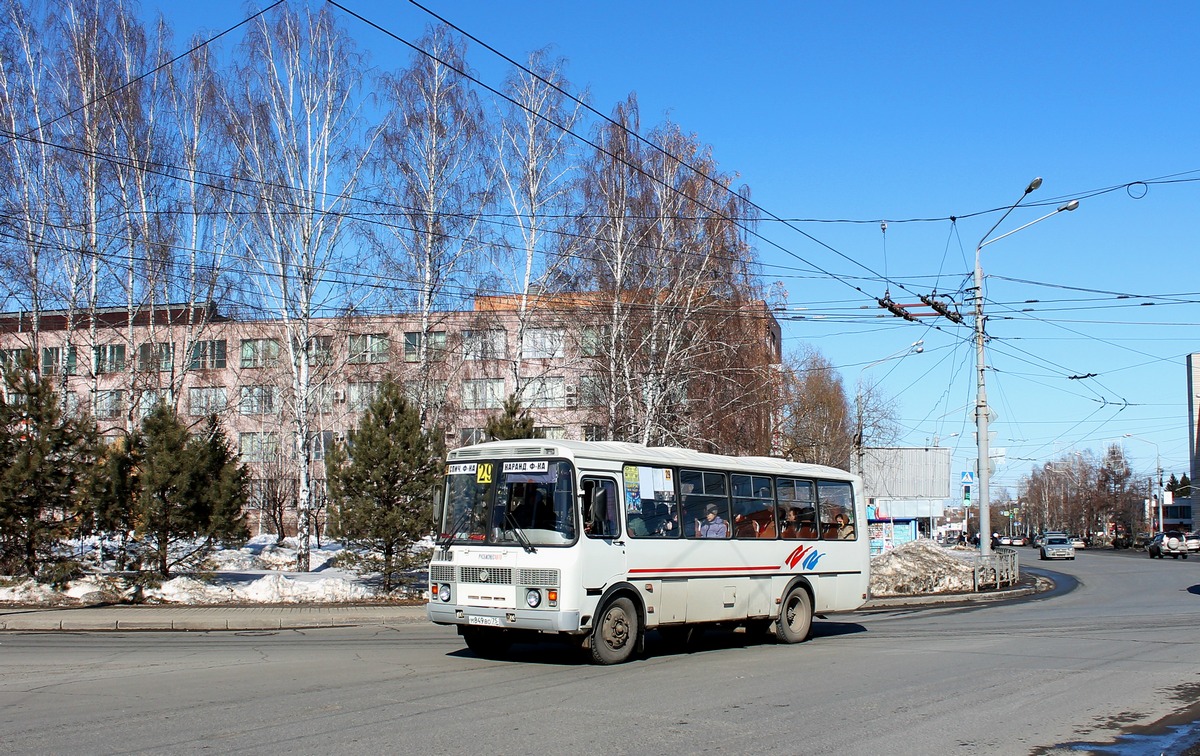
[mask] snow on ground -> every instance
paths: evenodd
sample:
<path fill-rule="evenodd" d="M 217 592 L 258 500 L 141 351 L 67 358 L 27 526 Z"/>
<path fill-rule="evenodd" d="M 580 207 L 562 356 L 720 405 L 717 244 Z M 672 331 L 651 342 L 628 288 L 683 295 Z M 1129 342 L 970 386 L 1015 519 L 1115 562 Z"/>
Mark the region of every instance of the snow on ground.
<path fill-rule="evenodd" d="M 191 575 L 172 578 L 158 587 L 143 587 L 140 600 L 151 603 L 182 604 L 251 604 L 338 603 L 396 599 L 396 594 L 384 595 L 377 579 L 334 567 L 330 564 L 343 547 L 336 543 L 325 543 L 310 552 L 311 572 L 296 573 L 296 544 L 293 538 L 276 545 L 273 535 L 252 539 L 244 548 L 220 550 L 209 561 L 211 579 L 203 580 Z M 871 595 L 879 597 L 972 591 L 973 581 L 972 550 L 945 548 L 927 539 L 902 545 L 871 560 Z M 137 591 L 114 577 L 90 575 L 73 582 L 64 592 L 27 580 L 0 586 L 0 602 L 30 605 L 63 605 L 134 600 Z M 416 587 L 423 590 L 418 569 Z"/>
<path fill-rule="evenodd" d="M 296 572 L 297 550 L 294 538 L 277 545 L 274 535 L 254 538 L 240 549 L 225 549 L 215 552 L 208 561 L 208 573 L 203 580 L 191 575 L 181 575 L 164 582 L 158 587 L 132 588 L 116 577 L 104 575 L 88 575 L 72 582 L 66 590 L 59 591 L 31 580 L 18 581 L 11 585 L 0 584 L 0 603 L 59 605 L 138 600 L 150 603 L 179 604 L 255 604 L 338 603 L 409 598 L 406 594 L 384 594 L 378 577 L 336 568 L 330 564 L 344 547 L 338 543 L 325 543 L 310 550 L 310 572 Z M 86 565 L 89 557 L 85 552 L 80 560 Z"/>
<path fill-rule="evenodd" d="M 972 557 L 974 550 L 944 547 L 930 540 L 920 539 L 903 545 L 872 558 L 870 587 L 871 595 L 881 597 L 934 594 L 939 593 L 970 592 L 974 589 L 974 571 Z"/>

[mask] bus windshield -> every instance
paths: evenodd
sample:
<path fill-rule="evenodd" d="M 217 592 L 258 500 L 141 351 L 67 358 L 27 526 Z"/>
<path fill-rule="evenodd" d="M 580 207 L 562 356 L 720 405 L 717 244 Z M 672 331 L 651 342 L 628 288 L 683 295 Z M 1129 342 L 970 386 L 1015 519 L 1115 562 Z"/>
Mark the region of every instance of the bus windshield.
<path fill-rule="evenodd" d="M 569 544 L 575 541 L 577 529 L 574 507 L 574 478 L 572 465 L 564 460 L 522 460 L 455 464 L 447 465 L 445 486 L 445 504 L 439 526 L 440 542 L 465 541 L 539 546 Z"/>

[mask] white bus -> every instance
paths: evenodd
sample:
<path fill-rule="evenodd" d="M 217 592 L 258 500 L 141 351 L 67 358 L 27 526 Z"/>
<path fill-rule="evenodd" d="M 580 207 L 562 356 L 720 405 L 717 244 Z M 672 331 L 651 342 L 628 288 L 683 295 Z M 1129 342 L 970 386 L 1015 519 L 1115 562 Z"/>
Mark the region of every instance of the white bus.
<path fill-rule="evenodd" d="M 435 514 L 439 536 L 429 569 L 428 618 L 435 623 L 455 626 L 473 652 L 486 657 L 501 656 L 513 642 L 548 633 L 582 643 L 597 664 L 621 663 L 643 648 L 645 630 L 655 629 L 668 641 L 684 639 L 692 628 L 706 624 L 742 625 L 754 632 L 773 631 L 782 642 L 797 643 L 807 639 L 814 615 L 856 610 L 868 598 L 869 542 L 859 524 L 867 522 L 859 478 L 839 469 L 762 457 L 731 457 L 625 443 L 534 439 L 483 443 L 454 450 L 448 456 L 442 493 Z"/>

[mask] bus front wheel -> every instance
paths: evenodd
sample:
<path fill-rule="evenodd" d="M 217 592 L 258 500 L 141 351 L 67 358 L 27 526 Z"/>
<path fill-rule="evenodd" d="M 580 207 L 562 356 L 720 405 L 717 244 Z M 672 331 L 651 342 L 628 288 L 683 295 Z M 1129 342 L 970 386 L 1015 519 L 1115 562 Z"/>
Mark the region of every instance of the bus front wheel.
<path fill-rule="evenodd" d="M 782 604 L 779 616 L 775 624 L 775 635 L 781 642 L 790 643 L 799 643 L 808 639 L 811 628 L 813 614 L 811 599 L 803 586 L 795 586 L 786 595 Z"/>
<path fill-rule="evenodd" d="M 639 629 L 639 620 L 635 606 L 629 598 L 621 597 L 609 603 L 596 622 L 592 635 L 590 645 L 591 656 L 594 662 L 605 665 L 623 663 L 631 658 L 637 644 Z"/>

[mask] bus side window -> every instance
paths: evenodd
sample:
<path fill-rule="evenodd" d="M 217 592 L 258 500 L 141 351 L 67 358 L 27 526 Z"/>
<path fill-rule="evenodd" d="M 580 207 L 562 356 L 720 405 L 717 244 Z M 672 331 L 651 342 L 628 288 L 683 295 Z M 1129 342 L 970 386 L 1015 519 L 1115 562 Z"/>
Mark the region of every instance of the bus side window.
<path fill-rule="evenodd" d="M 615 481 L 603 478 L 585 478 L 582 482 L 582 511 L 586 534 L 590 537 L 605 538 L 617 536 L 617 520 L 616 516 L 617 498 Z"/>

